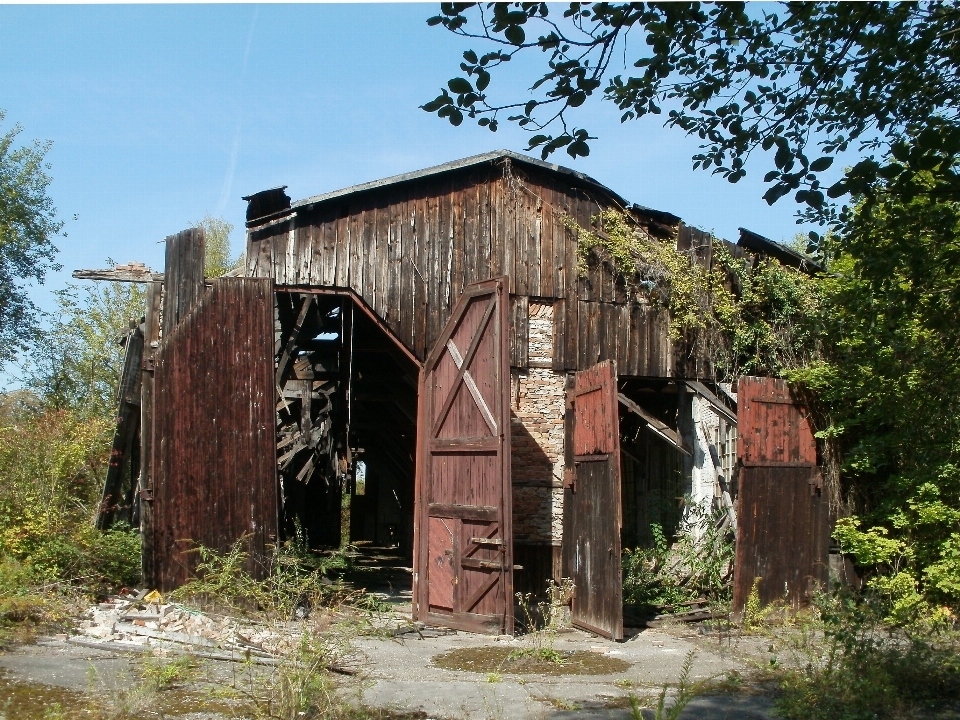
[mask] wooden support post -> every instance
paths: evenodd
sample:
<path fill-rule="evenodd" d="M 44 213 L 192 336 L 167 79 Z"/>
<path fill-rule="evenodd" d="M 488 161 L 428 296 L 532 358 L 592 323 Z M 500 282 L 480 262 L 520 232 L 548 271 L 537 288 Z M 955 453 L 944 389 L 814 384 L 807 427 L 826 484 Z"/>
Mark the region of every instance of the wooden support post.
<path fill-rule="evenodd" d="M 196 306 L 204 292 L 205 235 L 202 228 L 192 228 L 166 238 L 165 266 L 162 298 L 163 336 L 165 342 L 179 323 Z M 158 309 L 162 300 L 156 283 L 152 283 L 153 291 L 148 303 L 148 311 L 154 310 L 147 322 L 147 340 L 150 351 L 149 363 L 144 363 L 144 369 L 150 371 L 149 399 L 144 398 L 141 405 L 149 408 L 149 418 L 141 437 L 146 446 L 141 453 L 143 468 L 141 475 L 141 521 L 143 577 L 146 586 L 158 587 L 159 572 L 155 562 L 154 537 L 154 522 L 151 504 L 155 493 L 164 490 L 154 485 L 157 445 L 154 440 L 153 401 L 156 391 L 152 378 L 155 350 L 159 347 L 160 327 Z"/>
<path fill-rule="evenodd" d="M 671 445 L 685 455 L 692 456 L 692 451 L 691 446 L 686 445 L 683 441 L 682 436 L 654 416 L 644 410 L 636 403 L 622 393 L 618 393 L 618 397 L 619 403 L 623 405 L 630 411 L 634 413 L 647 423 L 647 428 L 665 440 Z"/>
<path fill-rule="evenodd" d="M 153 444 L 154 412 L 153 402 L 154 392 L 154 368 L 155 356 L 159 341 L 162 282 L 156 281 L 147 285 L 146 309 L 144 328 L 144 351 L 141 366 L 141 465 L 137 503 L 139 501 L 142 548 L 141 557 L 143 578 L 151 587 L 155 587 L 152 546 L 148 540 L 152 538 L 153 525 L 152 521 L 153 477 L 152 448 Z"/>
<path fill-rule="evenodd" d="M 205 254 L 204 249 L 205 235 L 202 228 L 194 228 L 166 238 L 165 269 L 164 277 L 165 287 L 163 302 L 163 321 L 165 334 L 170 332 L 195 306 L 204 292 L 204 270 Z"/>
<path fill-rule="evenodd" d="M 129 457 L 131 444 L 139 423 L 140 385 L 140 375 L 139 370 L 143 349 L 143 336 L 138 326 L 127 337 L 123 368 L 119 390 L 119 399 L 113 443 L 103 491 L 95 523 L 96 527 L 101 530 L 106 530 L 112 525 L 117 509 L 123 498 L 122 489 L 123 473 Z"/>
<path fill-rule="evenodd" d="M 315 297 L 311 295 L 303 296 L 297 320 L 291 331 L 277 365 L 276 376 L 276 382 L 277 386 L 282 388 L 288 368 L 291 366 L 293 359 L 293 353 L 299 340 L 300 333 L 306 321 L 309 312 L 315 301 Z"/>

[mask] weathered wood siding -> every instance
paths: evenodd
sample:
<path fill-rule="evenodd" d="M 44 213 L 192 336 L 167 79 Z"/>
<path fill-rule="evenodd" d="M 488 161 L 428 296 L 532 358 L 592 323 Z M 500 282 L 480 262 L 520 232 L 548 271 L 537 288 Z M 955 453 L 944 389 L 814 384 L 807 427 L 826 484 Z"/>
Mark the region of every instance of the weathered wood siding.
<path fill-rule="evenodd" d="M 166 334 L 156 357 L 153 456 L 153 510 L 150 537 L 151 585 L 165 591 L 187 582 L 197 561 L 196 544 L 226 552 L 239 538 L 248 537 L 248 570 L 258 577 L 264 577 L 267 545 L 277 540 L 277 483 L 276 479 L 273 290 L 270 281 L 220 277 L 199 300 L 197 306 Z"/>
<path fill-rule="evenodd" d="M 807 408 L 795 398 L 786 380 L 744 376 L 738 380 L 738 444 L 739 484 L 733 606 L 735 612 L 741 612 L 747 603 L 756 581 L 760 603 L 784 602 L 795 610 L 809 605 L 815 592 L 827 585 L 830 532 L 828 499 L 817 462 L 816 443 Z"/>
<path fill-rule="evenodd" d="M 571 606 L 571 621 L 577 627 L 617 640 L 623 639 L 621 542 L 622 525 L 620 443 L 618 423 L 617 370 L 613 362 L 605 362 L 575 374 L 567 418 L 572 425 L 570 449 L 574 470 L 564 498 L 563 573 L 573 581 L 575 590 Z"/>
<path fill-rule="evenodd" d="M 510 292 L 523 300 L 513 305 L 511 362 L 525 366 L 525 323 L 517 322 L 530 298 L 552 299 L 556 303 L 554 368 L 560 370 L 587 368 L 602 360 L 615 360 L 621 375 L 673 376 L 676 353 L 668 338 L 665 314 L 628 301 L 624 282 L 597 263 L 584 278 L 577 275 L 577 235 L 564 224 L 565 215 L 586 227 L 599 210 L 615 202 L 601 193 L 576 186 L 563 177 L 534 167 L 488 163 L 351 194 L 293 209 L 293 216 L 248 232 L 248 275 L 273 278 L 278 286 L 333 286 L 353 289 L 417 358 L 423 360 L 439 335 L 466 284 L 503 275 L 510 276 Z"/>

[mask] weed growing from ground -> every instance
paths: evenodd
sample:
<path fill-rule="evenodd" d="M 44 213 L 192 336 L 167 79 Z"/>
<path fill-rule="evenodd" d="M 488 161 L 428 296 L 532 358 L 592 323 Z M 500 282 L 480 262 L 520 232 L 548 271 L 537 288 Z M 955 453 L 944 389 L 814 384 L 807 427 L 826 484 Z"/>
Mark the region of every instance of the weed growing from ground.
<path fill-rule="evenodd" d="M 778 712 L 789 720 L 877 720 L 922 717 L 960 711 L 960 635 L 950 628 L 933 624 L 896 627 L 887 623 L 888 609 L 874 598 L 863 599 L 839 595 L 823 595 L 816 600 L 817 618 L 796 621 L 783 642 L 784 662 L 775 657 L 763 673 L 779 684 Z"/>
<path fill-rule="evenodd" d="M 147 659 L 141 667 L 141 676 L 147 686 L 156 691 L 168 690 L 182 685 L 196 678 L 199 672 L 198 664 L 195 659 L 186 655 L 171 658 L 155 657 Z"/>
<path fill-rule="evenodd" d="M 376 598 L 355 590 L 343 582 L 330 580 L 325 574 L 333 567 L 340 567 L 349 561 L 338 552 L 334 557 L 318 559 L 303 552 L 291 543 L 275 546 L 262 571 L 264 579 L 257 579 L 251 571 L 252 561 L 247 551 L 247 538 L 239 538 L 227 552 L 221 552 L 202 546 L 196 548 L 199 559 L 195 578 L 172 593 L 171 598 L 190 602 L 204 609 L 218 609 L 241 615 L 253 613 L 264 619 L 281 622 L 307 617 L 313 609 L 351 605 L 362 610 L 376 611 L 382 604 Z"/>
<path fill-rule="evenodd" d="M 547 600 L 533 605 L 531 593 L 516 593 L 517 603 L 523 617 L 521 628 L 531 643 L 529 647 L 519 648 L 510 653 L 507 660 L 514 660 L 526 658 L 560 665 L 565 662 L 565 655 L 553 648 L 557 634 L 565 625 L 565 607 L 573 595 L 574 583 L 568 578 L 563 578 L 559 583 L 548 579 Z"/>
<path fill-rule="evenodd" d="M 690 681 L 696 650 L 692 650 L 687 653 L 676 687 L 676 694 L 668 705 L 667 698 L 670 688 L 668 684 L 663 685 L 657 698 L 653 716 L 654 720 L 676 720 L 685 707 L 703 690 L 703 683 Z M 641 697 L 631 693 L 628 697 L 632 720 L 646 720 L 643 714 L 643 709 L 647 709 L 646 704 L 653 698 Z"/>

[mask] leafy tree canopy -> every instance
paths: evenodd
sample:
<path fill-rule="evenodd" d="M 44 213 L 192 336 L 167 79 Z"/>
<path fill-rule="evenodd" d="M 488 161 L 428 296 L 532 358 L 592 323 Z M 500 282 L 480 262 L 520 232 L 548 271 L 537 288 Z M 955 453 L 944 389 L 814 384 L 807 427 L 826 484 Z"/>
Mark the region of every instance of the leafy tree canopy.
<path fill-rule="evenodd" d="M 132 325 L 140 322 L 144 312 L 145 294 L 142 286 L 130 283 L 97 282 L 80 285 L 72 284 L 56 292 L 58 308 L 48 328 L 37 343 L 36 351 L 30 354 L 25 369 L 25 385 L 39 400 L 39 406 L 43 409 L 70 411 L 80 416 L 110 418 L 114 416 L 118 402 L 117 389 L 125 350 L 120 340 Z"/>
<path fill-rule="evenodd" d="M 618 106 L 622 122 L 666 111 L 665 124 L 701 138 L 701 151 L 693 157 L 694 167 L 709 170 L 735 183 L 745 175 L 747 162 L 757 150 L 772 153 L 774 169 L 767 173 L 765 199 L 771 204 L 791 191 L 807 209 L 807 216 L 822 223 L 838 220 L 830 199 L 860 193 L 879 179 L 889 179 L 898 171 L 885 165 L 891 147 L 899 146 L 909 171 L 931 169 L 930 151 L 942 151 L 945 133 L 952 150 L 960 151 L 957 134 L 960 82 L 960 10 L 952 2 L 917 3 L 858 2 L 782 3 L 775 7 L 740 3 L 570 3 L 562 13 L 545 3 L 441 3 L 441 13 L 427 21 L 465 37 L 481 40 L 490 48 L 487 52 L 464 51 L 459 74 L 424 109 L 460 126 L 466 115 L 494 132 L 504 117 L 531 132 L 528 149 L 540 148 L 543 158 L 562 148 L 573 158 L 589 154 L 590 131 L 574 124 L 577 109 L 596 95 Z M 520 54 L 538 50 L 544 58 L 543 74 L 533 80 L 530 94 L 520 98 L 494 98 L 491 79 L 498 68 Z M 839 154 L 850 151 L 865 157 L 840 180 L 827 186 L 820 180 Z"/>
<path fill-rule="evenodd" d="M 56 292 L 57 310 L 51 315 L 49 327 L 36 338 L 35 350 L 27 356 L 23 371 L 24 386 L 29 392 L 23 397 L 11 396 L 7 404 L 16 409 L 66 410 L 83 417 L 112 418 L 118 405 L 117 391 L 125 350 L 120 341 L 132 326 L 140 323 L 145 311 L 145 294 L 143 286 L 131 283 L 96 282 L 79 284 L 70 283 L 63 289 Z M 207 216 L 195 225 L 205 230 L 205 276 L 219 277 L 239 266 L 240 260 L 231 259 L 229 236 L 233 226 L 221 218 Z M 5 405 L 0 401 L 0 418 Z"/>
<path fill-rule="evenodd" d="M 206 277 L 219 277 L 240 266 L 242 258 L 231 259 L 230 235 L 233 229 L 233 225 L 222 218 L 215 218 L 208 215 L 194 225 L 205 230 L 205 266 L 204 273 Z"/>
<path fill-rule="evenodd" d="M 36 141 L 28 145 L 15 145 L 22 128 L 18 125 L 0 136 L 0 368 L 9 361 L 32 340 L 36 330 L 38 310 L 26 295 L 25 282 L 32 280 L 42 284 L 48 271 L 61 269 L 53 261 L 57 250 L 51 239 L 60 232 L 63 226 L 47 193 L 51 178 L 45 171 L 50 167 L 43 161 L 51 143 Z M 6 114 L 0 109 L 0 123 Z"/>
<path fill-rule="evenodd" d="M 855 517 L 840 529 L 839 538 L 864 566 L 878 572 L 870 586 L 891 597 L 894 620 L 907 621 L 925 607 L 920 598 L 960 608 L 960 323 L 960 201 L 944 198 L 957 197 L 949 175 L 954 169 L 943 164 L 942 171 L 899 172 L 893 180 L 879 180 L 839 225 L 843 253 L 838 253 L 831 235 L 825 243 L 831 270 L 818 279 L 821 297 L 818 316 L 824 350 L 821 359 L 787 374 L 815 392 L 827 414 L 821 435 L 839 449 L 846 507 L 869 524 L 857 531 Z"/>

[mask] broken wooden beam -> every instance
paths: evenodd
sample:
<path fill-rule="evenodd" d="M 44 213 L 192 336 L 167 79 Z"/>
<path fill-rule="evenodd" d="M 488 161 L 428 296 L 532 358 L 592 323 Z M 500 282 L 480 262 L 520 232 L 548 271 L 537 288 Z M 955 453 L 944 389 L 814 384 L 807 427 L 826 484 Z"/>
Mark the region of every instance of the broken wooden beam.
<path fill-rule="evenodd" d="M 139 326 L 127 335 L 124 362 L 118 394 L 119 400 L 115 431 L 102 495 L 95 522 L 96 529 L 105 530 L 112 526 L 117 508 L 121 504 L 123 473 L 130 455 L 131 445 L 140 421 L 141 363 L 144 346 L 144 337 Z M 131 482 L 136 483 L 137 479 L 132 477 Z"/>
<path fill-rule="evenodd" d="M 286 342 L 277 364 L 276 377 L 276 384 L 282 387 L 288 368 L 295 359 L 293 354 L 298 342 L 300 333 L 306 321 L 307 316 L 315 301 L 315 297 L 312 295 L 303 296 L 297 319 Z"/>
<path fill-rule="evenodd" d="M 692 456 L 692 452 L 682 441 L 677 432 L 655 417 L 643 409 L 635 402 L 622 393 L 618 393 L 618 401 L 630 411 L 637 415 L 647 423 L 647 427 L 653 432 L 661 437 L 674 447 L 683 453 L 688 456 Z"/>
<path fill-rule="evenodd" d="M 123 265 L 117 265 L 113 268 L 107 269 L 89 269 L 73 270 L 72 277 L 76 279 L 121 282 L 146 283 L 163 280 L 163 273 L 154 273 L 144 263 L 136 262 L 130 262 Z"/>
<path fill-rule="evenodd" d="M 701 382 L 697 381 L 685 381 L 686 385 L 705 400 L 713 407 L 715 411 L 731 424 L 737 426 L 737 419 L 736 412 L 730 410 L 722 400 Z"/>

